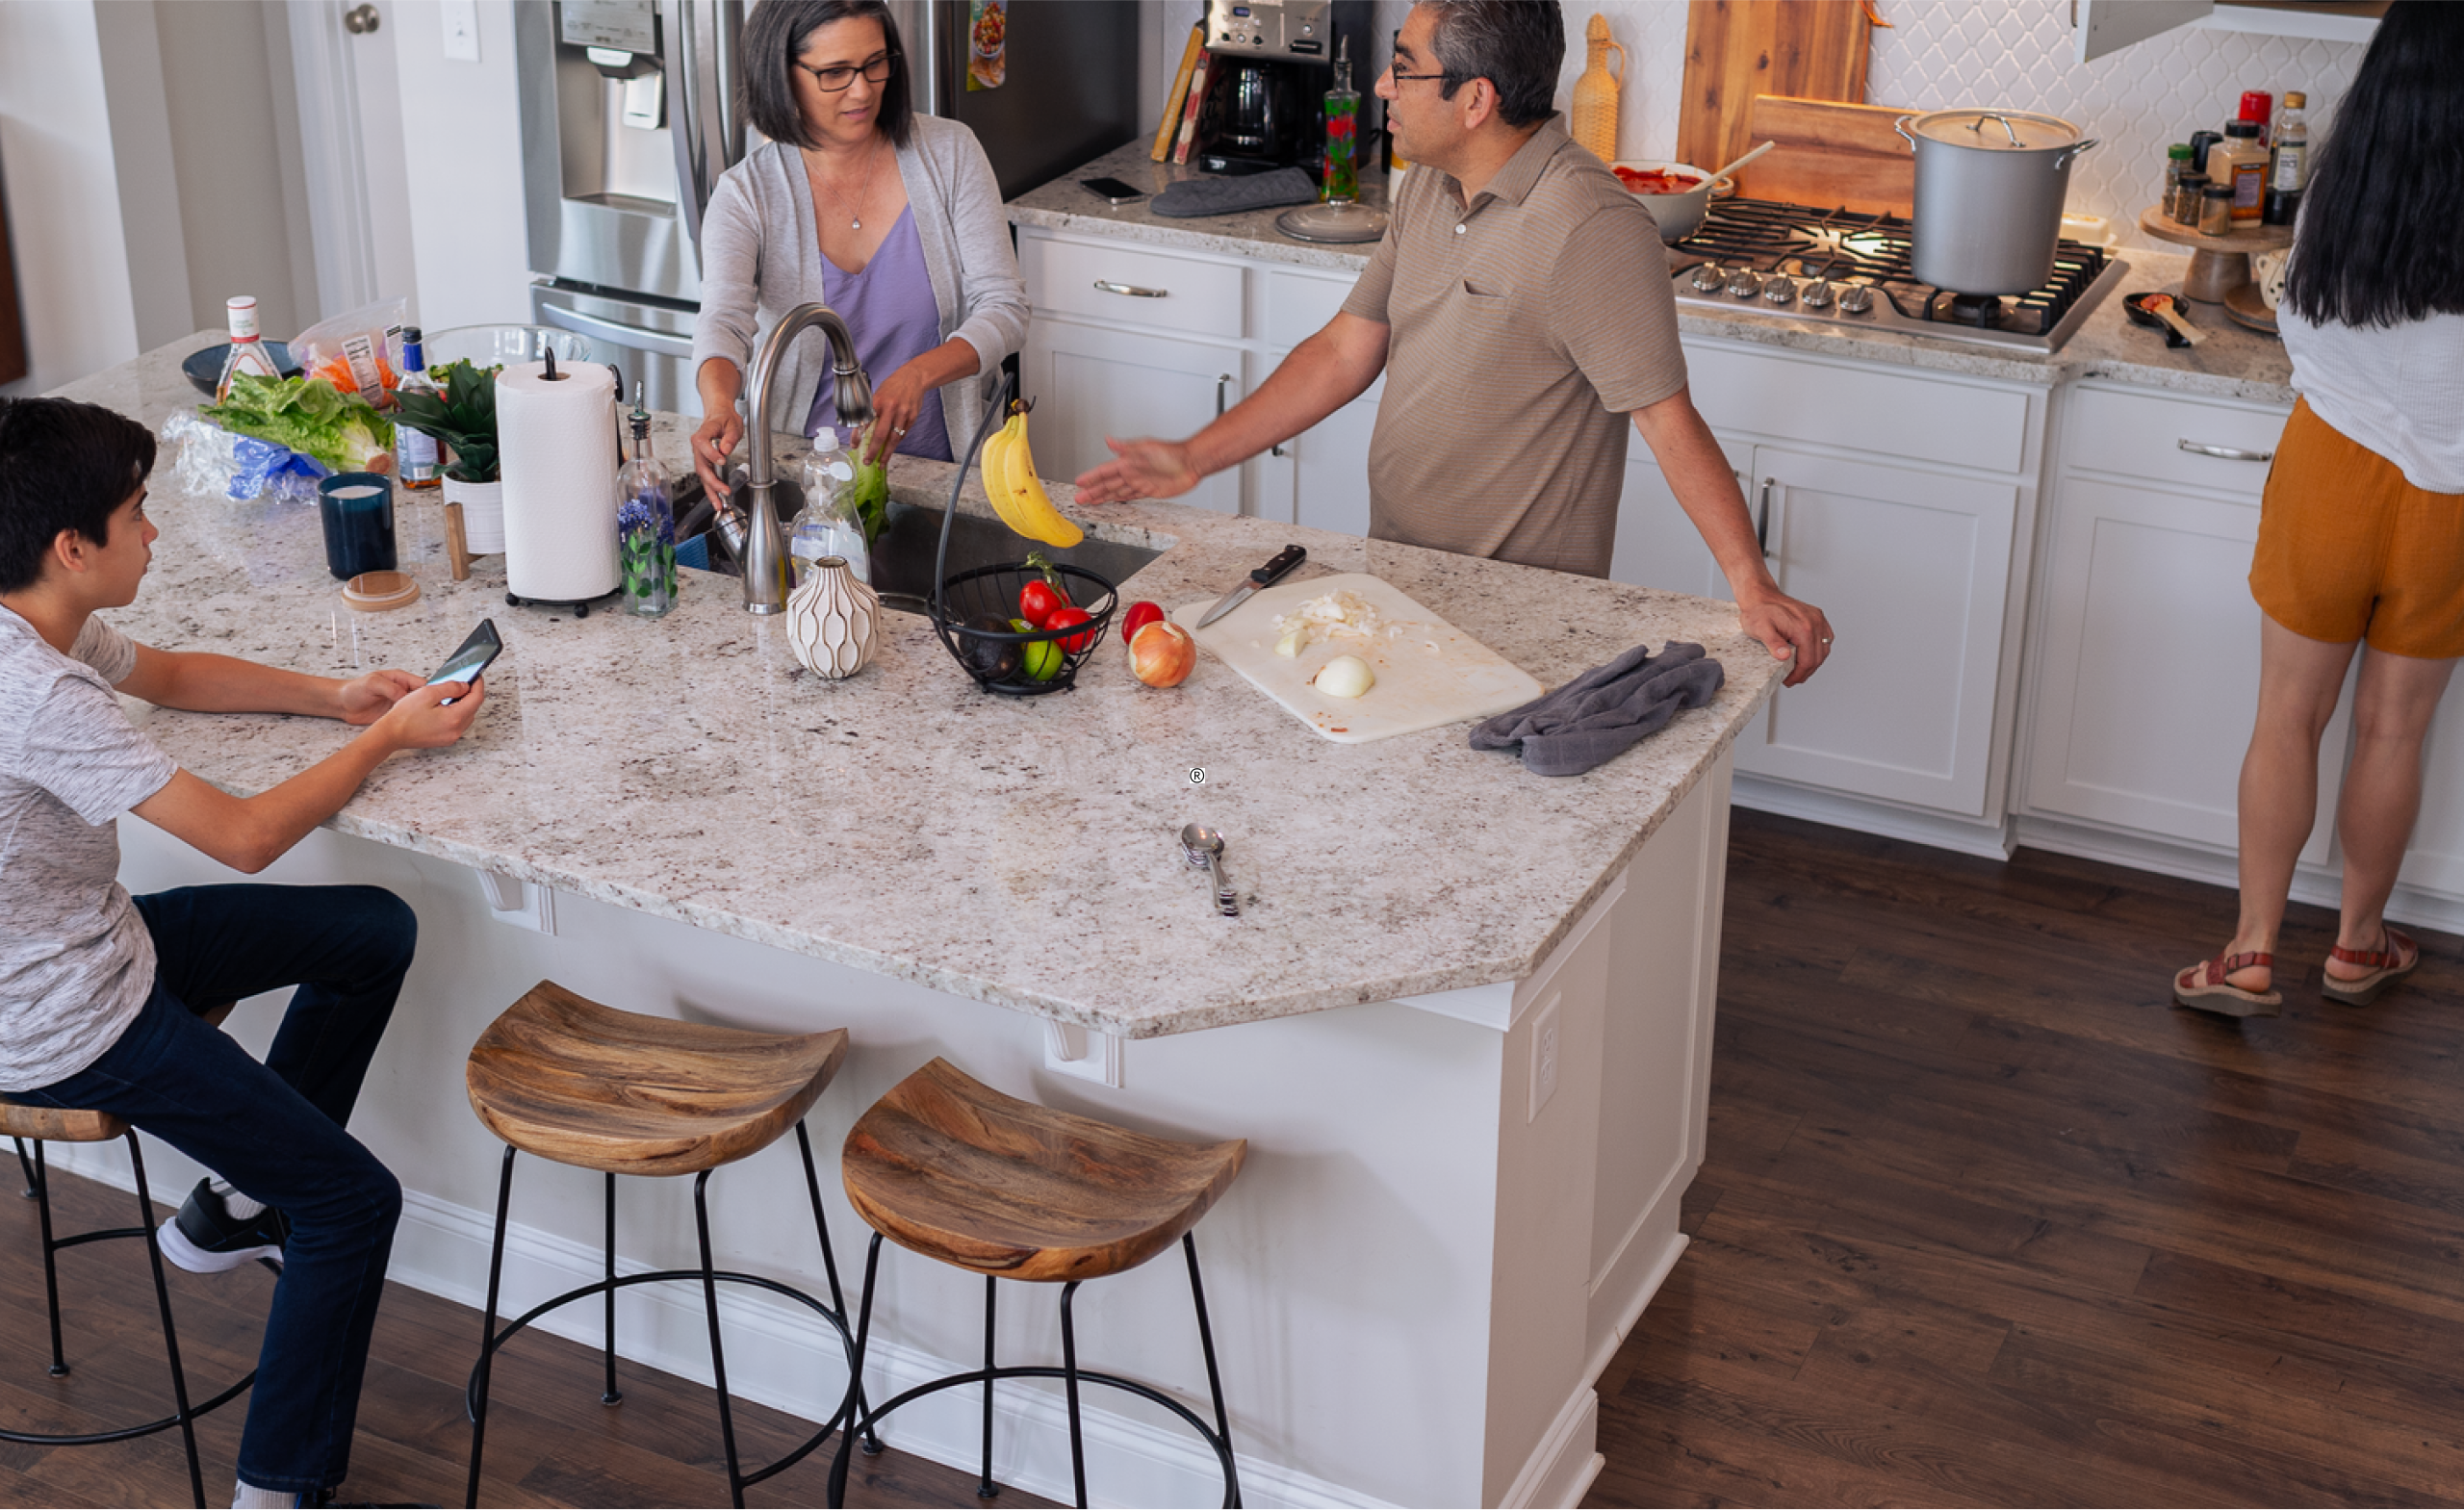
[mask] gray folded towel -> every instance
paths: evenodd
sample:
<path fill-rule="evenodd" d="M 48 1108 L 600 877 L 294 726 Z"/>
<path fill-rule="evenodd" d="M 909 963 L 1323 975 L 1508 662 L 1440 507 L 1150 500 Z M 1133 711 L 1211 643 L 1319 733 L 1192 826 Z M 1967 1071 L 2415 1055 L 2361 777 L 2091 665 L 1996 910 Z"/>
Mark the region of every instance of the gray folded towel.
<path fill-rule="evenodd" d="M 1301 168 L 1289 166 L 1250 175 L 1192 177 L 1170 184 L 1147 207 L 1153 215 L 1168 218 L 1199 218 L 1228 215 L 1282 206 L 1313 202 L 1319 197 L 1318 187 Z"/>
<path fill-rule="evenodd" d="M 1541 776 L 1577 776 L 1609 760 L 1666 725 L 1680 709 L 1707 705 L 1724 683 L 1724 668 L 1698 644 L 1671 642 L 1657 658 L 1650 656 L 1647 645 L 1636 647 L 1530 703 L 1476 726 L 1469 738 L 1474 750 L 1507 750 L 1519 745 L 1527 770 Z"/>

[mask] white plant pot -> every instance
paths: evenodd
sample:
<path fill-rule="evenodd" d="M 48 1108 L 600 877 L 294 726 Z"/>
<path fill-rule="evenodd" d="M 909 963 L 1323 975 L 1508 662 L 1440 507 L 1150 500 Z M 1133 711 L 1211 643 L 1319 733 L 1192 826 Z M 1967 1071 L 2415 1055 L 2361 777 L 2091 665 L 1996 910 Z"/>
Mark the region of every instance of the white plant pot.
<path fill-rule="evenodd" d="M 829 680 L 852 677 L 870 661 L 876 646 L 882 607 L 876 591 L 853 575 L 843 557 L 830 556 L 816 560 L 785 604 L 786 633 L 796 656 L 809 671 Z"/>
<path fill-rule="evenodd" d="M 462 505 L 466 549 L 475 555 L 502 553 L 506 548 L 503 519 L 501 482 L 473 483 L 445 476 L 442 489 L 445 501 Z"/>

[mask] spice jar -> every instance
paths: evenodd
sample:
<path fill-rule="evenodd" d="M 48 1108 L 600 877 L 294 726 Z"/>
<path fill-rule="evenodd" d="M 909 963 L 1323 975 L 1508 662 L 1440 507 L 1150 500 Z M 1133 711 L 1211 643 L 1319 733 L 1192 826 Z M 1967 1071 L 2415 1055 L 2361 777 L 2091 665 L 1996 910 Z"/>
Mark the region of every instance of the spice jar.
<path fill-rule="evenodd" d="M 2234 221 L 2257 224 L 2262 218 L 2269 153 L 2258 141 L 2260 127 L 2256 121 L 2236 120 L 2227 124 L 2225 141 L 2209 153 L 2208 176 L 2217 184 L 2229 186 L 2233 194 L 2231 218 Z"/>
<path fill-rule="evenodd" d="M 2168 209 L 2168 215 L 2176 223 L 2195 229 L 2200 221 L 2202 196 L 2211 180 L 2203 173 L 2185 171 L 2180 177 Z"/>
<path fill-rule="evenodd" d="M 2175 143 L 2168 149 L 2163 191 L 2159 202 L 2162 213 L 2169 217 L 2176 199 L 2181 177 L 2192 170 L 2190 165 L 2190 149 L 2188 143 Z"/>
<path fill-rule="evenodd" d="M 2202 191 L 2197 228 L 2202 235 L 2220 237 L 2228 235 L 2232 228 L 2234 192 L 2226 185 L 2211 182 Z"/>

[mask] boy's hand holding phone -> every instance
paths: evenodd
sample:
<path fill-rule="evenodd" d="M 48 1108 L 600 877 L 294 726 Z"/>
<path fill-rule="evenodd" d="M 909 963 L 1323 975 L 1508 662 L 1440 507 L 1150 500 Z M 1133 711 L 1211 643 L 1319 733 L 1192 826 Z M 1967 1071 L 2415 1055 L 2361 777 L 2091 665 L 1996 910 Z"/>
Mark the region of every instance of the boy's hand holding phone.
<path fill-rule="evenodd" d="M 365 726 L 375 722 L 403 696 L 423 685 L 420 678 L 401 670 L 388 669 L 373 672 L 342 683 L 337 692 L 341 717 L 346 723 L 355 726 Z"/>
<path fill-rule="evenodd" d="M 377 719 L 372 732 L 389 742 L 396 749 L 436 749 L 455 743 L 471 728 L 485 701 L 483 678 L 467 682 L 438 682 L 419 685 L 402 695 Z"/>

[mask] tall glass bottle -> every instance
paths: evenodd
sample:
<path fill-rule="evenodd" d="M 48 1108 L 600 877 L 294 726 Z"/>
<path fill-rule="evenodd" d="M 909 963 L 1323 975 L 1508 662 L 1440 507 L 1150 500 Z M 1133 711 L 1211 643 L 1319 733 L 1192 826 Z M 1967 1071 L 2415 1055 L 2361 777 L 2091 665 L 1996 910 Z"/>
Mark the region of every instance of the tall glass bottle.
<path fill-rule="evenodd" d="M 630 415 L 631 453 L 616 479 L 622 592 L 627 609 L 643 616 L 661 617 L 674 607 L 678 589 L 673 495 L 665 471 L 656 463 L 649 436 L 651 418 L 642 406 L 637 384 L 636 403 Z"/>
<path fill-rule="evenodd" d="M 396 428 L 396 452 L 398 479 L 401 487 L 412 490 L 426 490 L 441 487 L 440 444 L 435 437 L 399 423 Z M 403 330 L 402 372 L 397 397 L 417 393 L 438 397 L 437 391 L 424 367 L 422 329 L 413 325 Z"/>
<path fill-rule="evenodd" d="M 230 344 L 217 388 L 217 403 L 226 400 L 234 377 L 242 373 L 278 379 L 281 375 L 274 360 L 263 343 L 258 324 L 256 297 L 242 294 L 225 300 Z"/>
<path fill-rule="evenodd" d="M 789 549 L 796 579 L 801 582 L 818 561 L 833 557 L 843 558 L 858 581 L 869 581 L 869 555 L 866 537 L 855 505 L 856 472 L 847 452 L 841 451 L 835 430 L 827 424 L 813 438 L 813 448 L 803 464 L 800 477 L 806 503 L 790 533 Z"/>
<path fill-rule="evenodd" d="M 1325 138 L 1321 188 L 1321 202 L 1353 202 L 1358 200 L 1358 121 L 1360 95 L 1353 87 L 1348 38 L 1339 40 L 1334 66 L 1335 87 L 1325 94 L 1323 104 Z"/>
<path fill-rule="evenodd" d="M 2263 208 L 2263 222 L 2269 225 L 2294 225 L 2307 178 L 2306 93 L 2290 90 L 2284 95 L 2272 137 L 2272 155 Z"/>

